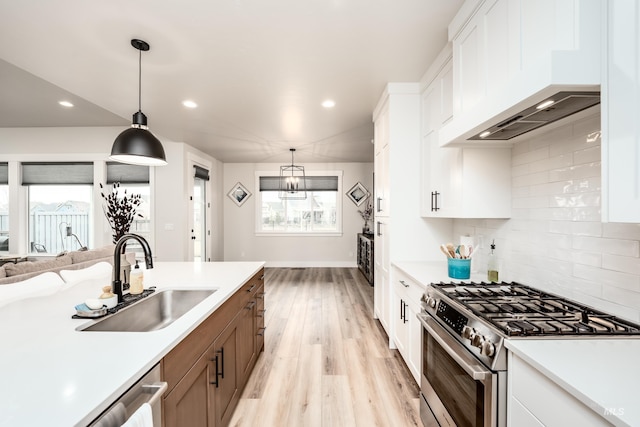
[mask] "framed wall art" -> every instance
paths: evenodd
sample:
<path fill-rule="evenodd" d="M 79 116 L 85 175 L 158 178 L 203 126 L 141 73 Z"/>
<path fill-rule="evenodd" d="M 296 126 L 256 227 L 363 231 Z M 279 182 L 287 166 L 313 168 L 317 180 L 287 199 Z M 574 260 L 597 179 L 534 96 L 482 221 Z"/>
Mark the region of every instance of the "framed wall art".
<path fill-rule="evenodd" d="M 351 201 L 357 206 L 360 206 L 370 195 L 367 189 L 358 181 L 346 194 Z"/>
<path fill-rule="evenodd" d="M 230 199 L 236 203 L 236 205 L 241 206 L 250 197 L 252 193 L 248 190 L 238 181 L 233 187 L 227 194 Z"/>

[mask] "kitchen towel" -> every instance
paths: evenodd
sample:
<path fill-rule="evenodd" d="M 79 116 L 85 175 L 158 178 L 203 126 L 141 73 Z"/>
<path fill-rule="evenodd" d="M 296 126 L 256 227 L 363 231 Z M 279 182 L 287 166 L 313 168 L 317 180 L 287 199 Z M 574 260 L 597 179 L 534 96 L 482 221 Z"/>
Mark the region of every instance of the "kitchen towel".
<path fill-rule="evenodd" d="M 153 422 L 152 409 L 149 403 L 143 403 L 138 410 L 134 412 L 122 427 L 153 427 Z"/>

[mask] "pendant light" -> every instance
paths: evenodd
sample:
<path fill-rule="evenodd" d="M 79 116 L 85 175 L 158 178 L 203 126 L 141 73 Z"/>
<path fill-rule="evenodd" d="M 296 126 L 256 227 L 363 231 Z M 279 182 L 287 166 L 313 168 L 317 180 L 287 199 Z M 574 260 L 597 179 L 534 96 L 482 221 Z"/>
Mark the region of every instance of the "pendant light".
<path fill-rule="evenodd" d="M 139 51 L 139 108 L 137 112 L 133 114 L 132 124 L 131 128 L 125 130 L 118 135 L 113 144 L 111 152 L 110 159 L 118 162 L 138 165 L 153 166 L 162 166 L 167 164 L 164 150 L 160 141 L 148 130 L 147 123 L 147 118 L 141 110 L 141 57 L 142 51 L 147 51 L 151 48 L 148 43 L 142 40 L 136 39 L 131 39 L 131 45 Z"/>
<path fill-rule="evenodd" d="M 305 170 L 303 166 L 298 166 L 294 164 L 294 155 L 295 149 L 291 147 L 291 165 L 280 166 L 279 191 L 279 199 L 306 199 L 307 195 L 306 188 L 306 181 Z"/>

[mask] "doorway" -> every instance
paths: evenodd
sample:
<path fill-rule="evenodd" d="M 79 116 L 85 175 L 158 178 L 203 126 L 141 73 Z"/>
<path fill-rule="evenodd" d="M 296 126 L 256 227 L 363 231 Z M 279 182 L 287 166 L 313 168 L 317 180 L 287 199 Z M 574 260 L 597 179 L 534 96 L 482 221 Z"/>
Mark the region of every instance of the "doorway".
<path fill-rule="evenodd" d="M 209 171 L 194 164 L 195 174 L 193 184 L 192 209 L 193 215 L 192 222 L 193 226 L 191 236 L 193 247 L 193 256 L 192 261 L 197 262 L 205 262 L 210 260 L 210 256 L 207 252 L 207 237 L 209 234 L 207 220 L 207 208 L 210 206 L 207 200 L 207 183 L 209 180 Z"/>

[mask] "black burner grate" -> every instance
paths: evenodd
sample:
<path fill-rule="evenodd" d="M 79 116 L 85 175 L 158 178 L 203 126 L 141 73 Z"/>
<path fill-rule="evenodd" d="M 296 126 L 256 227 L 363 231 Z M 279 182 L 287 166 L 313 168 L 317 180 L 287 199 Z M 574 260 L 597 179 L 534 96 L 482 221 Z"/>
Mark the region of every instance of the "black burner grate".
<path fill-rule="evenodd" d="M 640 326 L 576 302 L 514 282 L 488 283 L 441 283 L 431 283 L 432 287 L 439 289 L 452 299 L 460 303 L 476 315 L 493 325 L 509 336 L 546 336 L 569 335 L 640 335 Z"/>

